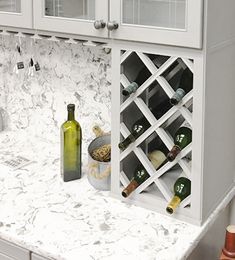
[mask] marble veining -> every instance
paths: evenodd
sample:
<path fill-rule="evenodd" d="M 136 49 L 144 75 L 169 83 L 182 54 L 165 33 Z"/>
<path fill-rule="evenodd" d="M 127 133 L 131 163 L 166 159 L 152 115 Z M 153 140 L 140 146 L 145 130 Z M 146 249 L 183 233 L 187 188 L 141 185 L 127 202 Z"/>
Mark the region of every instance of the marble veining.
<path fill-rule="evenodd" d="M 0 36 L 0 109 L 3 113 L 7 129 L 15 130 L 24 129 L 30 129 L 31 133 L 36 136 L 52 140 L 55 142 L 59 140 L 59 130 L 60 126 L 66 119 L 67 114 L 66 107 L 68 103 L 76 103 L 76 117 L 83 129 L 83 153 L 87 154 L 87 146 L 93 137 L 91 129 L 94 124 L 98 124 L 108 131 L 110 130 L 110 123 L 111 91 L 110 86 L 111 82 L 110 55 L 105 53 L 102 47 L 92 47 L 82 46 L 78 44 L 70 44 L 62 42 L 56 42 L 45 40 L 39 40 L 35 41 L 27 37 L 18 39 L 18 37 L 10 36 Z M 28 67 L 31 58 L 40 64 L 41 70 L 30 75 Z M 18 61 L 23 61 L 25 66 L 23 70 L 18 73 L 15 70 L 15 66 Z M 22 53 L 20 56 L 16 49 L 16 45 L 20 45 Z"/>
<path fill-rule="evenodd" d="M 114 199 L 110 198 L 108 192 L 97 191 L 89 185 L 85 176 L 80 180 L 67 183 L 63 183 L 59 173 L 59 143 L 54 143 L 35 137 L 29 136 L 29 132 L 25 130 L 2 132 L 0 136 L 0 147 L 1 151 L 0 158 L 0 237 L 5 238 L 44 256 L 59 260 L 93 259 L 97 260 L 110 259 L 140 259 L 146 260 L 157 259 L 166 260 L 181 259 L 200 232 L 200 228 L 144 209 L 126 204 Z M 35 162 L 16 171 L 10 170 L 1 166 L 1 162 L 19 154 L 31 159 Z"/>

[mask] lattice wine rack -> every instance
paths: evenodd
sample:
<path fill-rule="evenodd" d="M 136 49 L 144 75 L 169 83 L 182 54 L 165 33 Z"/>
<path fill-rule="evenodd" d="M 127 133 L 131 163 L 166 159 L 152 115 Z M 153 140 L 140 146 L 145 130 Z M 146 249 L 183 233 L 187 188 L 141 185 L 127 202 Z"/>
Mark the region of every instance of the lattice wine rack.
<path fill-rule="evenodd" d="M 116 197 L 128 203 L 155 210 L 166 215 L 166 206 L 173 196 L 173 187 L 176 180 L 182 176 L 189 178 L 192 183 L 192 188 L 191 195 L 183 200 L 176 213 L 171 216 L 196 224 L 200 224 L 200 213 L 198 201 L 201 199 L 199 183 L 200 183 L 200 139 L 197 134 L 194 136 L 194 92 L 195 82 L 199 79 L 196 74 L 201 65 L 198 57 L 193 55 L 189 56 L 175 54 L 161 50 L 157 52 L 149 52 L 142 50 L 125 50 L 117 48 L 113 50 L 113 78 L 117 79 L 117 82 L 113 84 L 112 113 L 112 181 L 111 194 Z M 173 162 L 168 162 L 156 170 L 148 158 L 148 153 L 158 149 L 159 143 L 163 143 L 169 151 L 174 145 L 173 137 L 176 131 L 185 120 L 192 127 L 193 135 L 193 142 L 183 149 Z M 185 95 L 179 104 L 170 108 L 162 117 L 156 119 L 150 109 L 164 100 L 169 100 L 174 94 L 181 75 L 187 67 L 193 74 L 193 89 Z M 130 145 L 124 151 L 120 151 L 117 144 L 129 135 L 134 122 L 144 116 L 146 118 L 150 126 L 135 142 Z M 121 191 L 129 184 L 134 172 L 136 166 L 141 164 L 151 176 L 143 183 L 126 199 L 121 196 Z M 122 90 L 128 86 L 137 76 L 140 71 L 145 67 L 148 69 L 150 75 L 142 85 L 138 88 L 136 92 L 127 97 L 122 96 Z M 195 142 L 199 142 L 195 152 L 192 148 Z M 199 162 L 196 166 L 194 162 L 195 158 Z M 119 58 L 119 67 L 116 65 Z M 201 97 L 198 95 L 197 100 Z M 197 127 L 201 127 L 200 123 Z"/>

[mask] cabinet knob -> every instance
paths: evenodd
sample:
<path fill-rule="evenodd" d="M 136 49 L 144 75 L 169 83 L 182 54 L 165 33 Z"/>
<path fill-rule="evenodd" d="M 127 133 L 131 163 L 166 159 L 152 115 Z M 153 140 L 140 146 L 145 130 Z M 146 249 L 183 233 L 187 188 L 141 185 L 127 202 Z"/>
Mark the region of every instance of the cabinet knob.
<path fill-rule="evenodd" d="M 99 30 L 97 29 L 101 29 L 105 28 L 106 24 L 103 20 L 96 20 L 94 23 L 94 24 L 95 29 Z"/>
<path fill-rule="evenodd" d="M 116 30 L 119 26 L 117 22 L 113 21 L 109 21 L 107 24 L 107 28 L 109 31 Z"/>

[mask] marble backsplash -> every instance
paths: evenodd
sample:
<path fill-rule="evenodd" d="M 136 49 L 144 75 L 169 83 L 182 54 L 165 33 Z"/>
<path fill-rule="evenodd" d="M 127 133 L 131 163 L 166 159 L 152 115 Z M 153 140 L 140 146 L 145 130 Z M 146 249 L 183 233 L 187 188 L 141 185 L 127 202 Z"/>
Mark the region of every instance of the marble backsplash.
<path fill-rule="evenodd" d="M 110 131 L 111 83 L 110 54 L 105 53 L 102 47 L 89 47 L 78 44 L 71 44 L 63 42 L 55 42 L 47 40 L 39 40 L 35 41 L 28 37 L 20 39 L 14 36 L 3 36 L 0 39 L 0 110 L 4 116 L 5 129 L 16 130 L 24 129 L 37 136 L 42 138 L 49 139 L 54 142 L 58 142 L 60 134 L 60 125 L 65 121 L 67 116 L 66 105 L 70 103 L 76 103 L 76 118 L 82 126 L 83 134 L 83 152 L 86 152 L 88 144 L 94 136 L 91 129 L 94 124 L 100 124 L 106 131 Z M 31 57 L 40 64 L 41 70 L 30 75 L 28 67 Z M 17 72 L 14 67 L 19 60 L 23 61 L 25 65 L 25 69 Z M 20 43 L 22 54 L 17 53 L 16 47 Z"/>

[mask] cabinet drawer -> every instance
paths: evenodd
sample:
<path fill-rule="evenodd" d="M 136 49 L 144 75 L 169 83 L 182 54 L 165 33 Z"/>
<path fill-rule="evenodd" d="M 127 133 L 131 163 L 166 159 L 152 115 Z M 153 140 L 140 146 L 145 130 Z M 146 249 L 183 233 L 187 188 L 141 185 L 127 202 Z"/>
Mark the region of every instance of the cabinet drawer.
<path fill-rule="evenodd" d="M 27 250 L 17 246 L 11 243 L 4 240 L 0 239 L 0 252 L 7 256 L 3 256 L 6 258 L 1 257 L 3 258 L 0 257 L 1 260 L 4 259 L 4 260 L 7 259 L 7 260 L 9 259 L 26 260 L 30 260 L 30 252 Z"/>
<path fill-rule="evenodd" d="M 35 254 L 33 253 L 32 252 L 31 259 L 32 260 L 50 260 L 48 259 L 43 257 Z"/>

